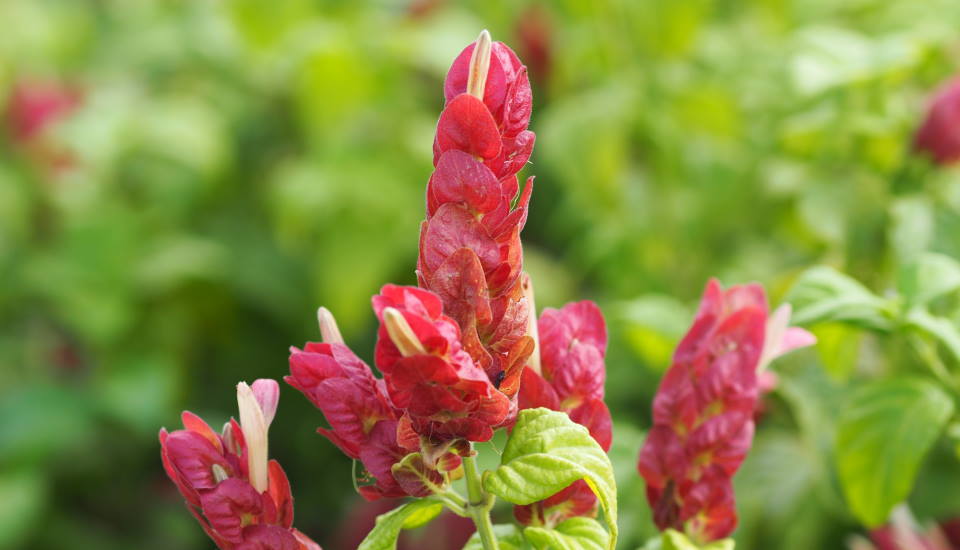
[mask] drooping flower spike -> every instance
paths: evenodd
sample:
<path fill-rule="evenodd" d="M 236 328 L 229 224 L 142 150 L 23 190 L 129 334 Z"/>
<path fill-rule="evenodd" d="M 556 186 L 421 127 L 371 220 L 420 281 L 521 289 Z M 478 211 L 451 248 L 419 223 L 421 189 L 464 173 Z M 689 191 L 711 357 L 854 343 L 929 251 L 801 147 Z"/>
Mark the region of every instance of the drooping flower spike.
<path fill-rule="evenodd" d="M 707 286 L 694 323 L 675 351 L 673 363 L 664 376 L 653 403 L 653 425 L 641 450 L 638 467 L 647 484 L 647 497 L 654 514 L 654 521 L 660 529 L 675 528 L 701 543 L 724 538 L 732 532 L 737 523 L 732 477 L 743 461 L 752 443 L 754 428 L 753 417 L 758 395 L 758 371 L 774 358 L 796 347 L 813 344 L 813 336 L 800 329 L 788 329 L 789 309 L 782 309 L 769 318 L 766 296 L 762 287 L 755 284 L 735 286 L 724 291 L 717 280 L 711 280 Z"/>
<path fill-rule="evenodd" d="M 593 302 L 584 301 L 568 304 L 559 310 L 546 308 L 541 315 L 537 332 L 539 336 L 539 361 L 533 362 L 524 370 L 519 395 L 520 409 L 540 407 L 565 412 L 576 422 L 588 428 L 593 438 L 608 452 L 612 442 L 612 423 L 609 410 L 603 400 L 604 396 L 605 368 L 604 359 L 607 343 L 607 333 L 602 313 Z M 578 481 L 545 500 L 530 505 L 514 507 L 515 517 L 521 524 L 552 527 L 573 516 L 596 516 L 597 498 L 584 481 Z"/>
<path fill-rule="evenodd" d="M 164 429 L 160 430 L 161 457 L 166 472 L 186 501 L 187 506 L 210 537 L 221 550 L 320 550 L 319 545 L 293 527 L 293 500 L 288 480 L 283 470 L 275 460 L 268 460 L 267 432 L 277 407 L 279 389 L 275 380 L 259 379 L 249 386 L 241 382 L 237 388 L 240 422 L 231 419 L 220 434 L 215 433 L 203 420 L 188 411 L 182 413 L 183 429 L 169 433 Z"/>
<path fill-rule="evenodd" d="M 360 494 L 369 500 L 407 496 L 426 496 L 443 487 L 449 480 L 451 471 L 459 466 L 455 458 L 431 455 L 432 462 L 428 464 L 419 453 L 421 444 L 407 421 L 401 422 L 405 410 L 396 407 L 390 397 L 385 380 L 376 378 L 370 368 L 345 345 L 332 315 L 323 307 L 318 313 L 324 343 L 308 343 L 303 349 L 291 348 L 290 373 L 284 380 L 303 393 L 324 415 L 330 428 L 319 428 L 318 432 L 325 436 L 349 457 L 361 463 L 364 469 Z"/>
<path fill-rule="evenodd" d="M 492 42 L 485 30 L 478 40 L 462 51 L 448 72 L 444 86 L 446 105 L 439 118 L 434 145 L 434 170 L 427 185 L 427 217 L 421 227 L 418 275 L 420 286 L 437 294 L 443 303 L 443 312 L 459 324 L 462 346 L 500 392 L 514 402 L 524 364 L 533 351 L 533 339 L 526 334 L 530 309 L 521 285 L 522 249 L 519 235 L 525 223 L 532 186 L 530 177 L 514 207 L 519 189 L 517 173 L 527 162 L 536 136 L 528 130 L 532 99 L 527 71 L 511 49 L 499 42 Z"/>

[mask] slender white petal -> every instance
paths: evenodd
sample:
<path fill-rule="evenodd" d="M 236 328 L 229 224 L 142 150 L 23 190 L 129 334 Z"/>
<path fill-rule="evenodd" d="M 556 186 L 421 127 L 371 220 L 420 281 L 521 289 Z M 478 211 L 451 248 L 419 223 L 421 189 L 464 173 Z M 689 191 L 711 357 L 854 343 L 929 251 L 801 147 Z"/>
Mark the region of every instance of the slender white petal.
<path fill-rule="evenodd" d="M 241 428 L 243 433 L 247 449 L 249 476 L 249 480 L 254 489 L 262 493 L 268 489 L 268 452 L 267 423 L 262 410 L 251 388 L 244 382 L 237 384 L 237 396 Z"/>

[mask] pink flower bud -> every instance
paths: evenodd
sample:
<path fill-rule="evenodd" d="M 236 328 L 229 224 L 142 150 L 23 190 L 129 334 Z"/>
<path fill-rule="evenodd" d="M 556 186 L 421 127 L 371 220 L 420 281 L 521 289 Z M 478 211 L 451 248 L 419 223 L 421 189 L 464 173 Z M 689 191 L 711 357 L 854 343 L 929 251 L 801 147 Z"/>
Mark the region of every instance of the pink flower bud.
<path fill-rule="evenodd" d="M 940 165 L 952 164 L 960 159 L 960 78 L 955 78 L 939 89 L 930 101 L 926 117 L 917 132 L 914 139 L 914 148 L 928 155 L 934 162 Z"/>

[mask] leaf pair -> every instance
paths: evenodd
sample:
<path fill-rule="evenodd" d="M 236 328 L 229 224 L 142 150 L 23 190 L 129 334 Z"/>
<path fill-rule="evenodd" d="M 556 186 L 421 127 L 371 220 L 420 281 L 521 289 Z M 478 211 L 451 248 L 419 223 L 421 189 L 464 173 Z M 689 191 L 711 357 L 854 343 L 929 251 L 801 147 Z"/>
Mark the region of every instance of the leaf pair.
<path fill-rule="evenodd" d="M 616 486 L 610 459 L 586 428 L 575 423 L 564 413 L 539 408 L 521 411 L 511 437 L 504 450 L 500 467 L 484 478 L 485 490 L 515 504 L 525 505 L 545 499 L 581 478 L 589 485 L 599 499 L 609 532 L 609 548 L 614 548 L 617 537 L 617 513 Z M 551 535 L 540 532 L 549 530 L 531 531 L 537 540 L 547 540 Z M 583 526 L 579 524 L 574 531 L 582 534 Z M 560 526 L 569 524 L 569 519 Z"/>

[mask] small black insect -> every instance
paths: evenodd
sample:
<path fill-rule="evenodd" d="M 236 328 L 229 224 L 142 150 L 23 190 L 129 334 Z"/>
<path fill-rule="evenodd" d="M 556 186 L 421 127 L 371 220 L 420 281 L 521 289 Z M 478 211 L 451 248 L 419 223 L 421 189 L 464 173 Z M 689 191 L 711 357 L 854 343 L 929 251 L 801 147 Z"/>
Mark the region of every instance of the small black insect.
<path fill-rule="evenodd" d="M 505 376 L 505 371 L 500 371 L 496 376 L 493 382 L 494 385 L 498 390 Z"/>

